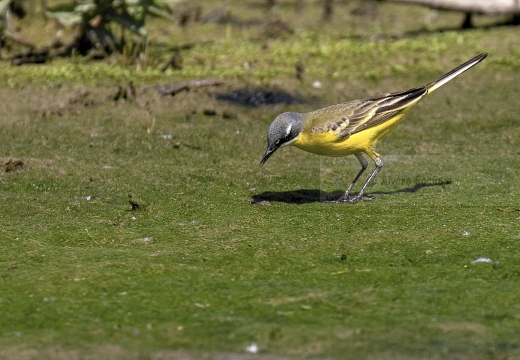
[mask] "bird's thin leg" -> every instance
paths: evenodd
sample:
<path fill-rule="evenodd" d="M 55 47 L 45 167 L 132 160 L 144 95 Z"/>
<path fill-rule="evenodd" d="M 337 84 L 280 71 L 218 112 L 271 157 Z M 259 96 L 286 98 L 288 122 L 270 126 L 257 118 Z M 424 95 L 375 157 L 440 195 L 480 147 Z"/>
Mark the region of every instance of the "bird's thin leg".
<path fill-rule="evenodd" d="M 349 193 L 360 177 L 364 172 L 366 169 L 368 165 L 368 163 L 364 157 L 360 154 L 355 154 L 356 157 L 359 161 L 361 165 L 361 168 L 359 172 L 351 183 L 350 183 L 341 199 L 347 200 L 348 202 L 349 197 Z"/>
<path fill-rule="evenodd" d="M 348 200 L 348 202 L 353 203 L 357 203 L 360 199 L 367 200 L 371 200 L 374 198 L 371 196 L 365 196 L 364 194 L 365 190 L 381 169 L 383 164 L 383 162 L 377 153 L 374 153 L 373 159 L 376 167 L 375 168 L 373 172 L 367 180 L 363 186 L 358 194 Z"/>
<path fill-rule="evenodd" d="M 335 202 L 343 203 L 346 202 L 351 202 L 351 200 L 349 197 L 349 193 L 366 169 L 368 165 L 368 163 L 364 157 L 360 154 L 355 154 L 356 157 L 359 161 L 361 165 L 361 168 L 357 175 L 355 176 L 354 180 L 350 183 L 345 192 L 338 200 L 334 201 Z M 357 202 L 359 199 L 355 201 Z"/>

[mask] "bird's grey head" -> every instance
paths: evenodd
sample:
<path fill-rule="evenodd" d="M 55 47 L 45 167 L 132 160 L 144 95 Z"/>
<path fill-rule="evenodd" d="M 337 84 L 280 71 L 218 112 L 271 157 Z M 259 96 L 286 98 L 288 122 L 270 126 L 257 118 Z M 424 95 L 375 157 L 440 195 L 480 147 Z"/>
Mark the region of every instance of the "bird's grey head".
<path fill-rule="evenodd" d="M 271 155 L 279 148 L 289 144 L 297 138 L 301 131 L 302 127 L 302 114 L 290 112 L 279 114 L 270 125 L 267 138 L 267 149 L 260 163 L 264 164 Z"/>

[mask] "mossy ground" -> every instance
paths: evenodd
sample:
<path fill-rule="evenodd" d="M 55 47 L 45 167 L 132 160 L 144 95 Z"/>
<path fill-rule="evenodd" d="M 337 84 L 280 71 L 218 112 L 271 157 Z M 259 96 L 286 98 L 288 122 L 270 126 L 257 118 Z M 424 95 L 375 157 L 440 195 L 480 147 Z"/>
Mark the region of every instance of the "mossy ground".
<path fill-rule="evenodd" d="M 298 17 L 287 1 L 271 12 L 263 11 L 258 2 L 239 2 L 231 13 L 242 19 L 258 19 L 251 25 L 192 24 L 184 30 L 156 19 L 148 24 L 152 40 L 148 62 L 139 66 L 122 58 L 93 63 L 79 58 L 54 60 L 50 64 L 17 68 L 1 63 L 0 160 L 24 162 L 0 174 L 0 205 L 2 248 L 0 255 L 0 358 L 136 358 L 215 357 L 222 353 L 245 354 L 245 347 L 255 342 L 266 357 L 347 358 L 511 359 L 520 357 L 520 203 L 519 40 L 516 27 L 487 27 L 501 18 L 477 18 L 478 30 L 454 31 L 462 15 L 382 3 L 373 18 L 352 16 L 349 6 L 338 5 L 332 21 L 324 23 L 315 18 L 317 6 L 309 3 Z M 278 113 L 290 110 L 305 111 L 364 96 L 407 89 L 429 81 L 481 51 L 490 53 L 485 61 L 441 89 L 412 110 L 400 126 L 377 146 L 386 164 L 369 192 L 377 195 L 376 200 L 347 206 L 322 203 L 324 192 L 341 192 L 358 170 L 357 159 L 324 159 L 289 147 L 276 153 L 263 168 L 259 166 L 268 125 Z M 307 101 L 252 109 L 218 101 L 214 96 L 241 88 L 282 89 Z M 154 85 L 216 75 L 224 85 L 161 98 L 154 92 Z M 263 23 L 276 15 L 296 31 L 271 40 L 262 34 Z M 176 45 L 194 44 L 183 51 L 184 69 L 157 71 Z M 118 87 L 131 81 L 138 88 L 135 101 L 113 100 Z M 294 67 L 299 59 L 306 67 L 303 81 L 296 79 Z M 132 212 L 128 194 L 145 206 Z M 267 200 L 271 206 L 251 205 L 251 198 Z M 205 13 L 219 6 L 219 2 L 204 2 Z M 472 263 L 481 256 L 491 259 L 491 263 Z M 216 111 L 216 116 L 204 115 L 208 108 Z M 23 31 L 36 32 L 29 22 Z M 323 87 L 311 87 L 317 79 Z"/>

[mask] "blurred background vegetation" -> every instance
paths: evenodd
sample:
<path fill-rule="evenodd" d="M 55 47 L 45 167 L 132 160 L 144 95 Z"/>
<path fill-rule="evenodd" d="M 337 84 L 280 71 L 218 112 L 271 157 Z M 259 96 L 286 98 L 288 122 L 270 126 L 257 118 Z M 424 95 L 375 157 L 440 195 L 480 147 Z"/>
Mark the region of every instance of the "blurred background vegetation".
<path fill-rule="evenodd" d="M 54 57 L 72 56 L 78 54 L 91 58 L 100 59 L 112 56 L 125 64 L 152 65 L 164 69 L 169 66 L 178 69 L 182 68 L 181 50 L 194 46 L 193 42 L 203 43 L 242 38 L 261 40 L 283 38 L 301 35 L 302 31 L 313 33 L 329 34 L 343 38 L 357 38 L 380 41 L 418 35 L 425 32 L 494 27 L 518 24 L 518 13 L 491 15 L 476 15 L 471 12 L 445 11 L 413 6 L 400 16 L 401 9 L 411 6 L 380 0 L 299 0 L 231 1 L 163 0 L 1 0 L 0 5 L 0 55 L 3 60 L 11 59 L 14 65 L 45 62 Z M 150 53 L 168 58 L 160 64 L 158 59 L 150 60 Z M 169 44 L 169 56 L 160 52 Z M 211 25 L 220 25 L 220 30 Z"/>

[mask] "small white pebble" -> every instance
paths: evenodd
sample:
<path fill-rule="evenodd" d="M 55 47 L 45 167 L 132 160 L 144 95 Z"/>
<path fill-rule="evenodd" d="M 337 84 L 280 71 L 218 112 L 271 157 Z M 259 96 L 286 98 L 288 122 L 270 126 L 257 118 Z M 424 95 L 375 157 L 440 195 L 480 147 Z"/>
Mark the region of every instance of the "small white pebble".
<path fill-rule="evenodd" d="M 472 264 L 483 263 L 490 263 L 494 262 L 489 258 L 485 257 L 480 257 L 475 260 L 471 262 Z"/>
<path fill-rule="evenodd" d="M 314 81 L 312 84 L 313 88 L 314 88 L 318 89 L 322 87 L 322 83 L 319 81 Z"/>
<path fill-rule="evenodd" d="M 246 347 L 246 350 L 248 353 L 255 354 L 258 352 L 258 345 L 255 343 L 254 343 L 250 344 L 250 345 Z"/>

